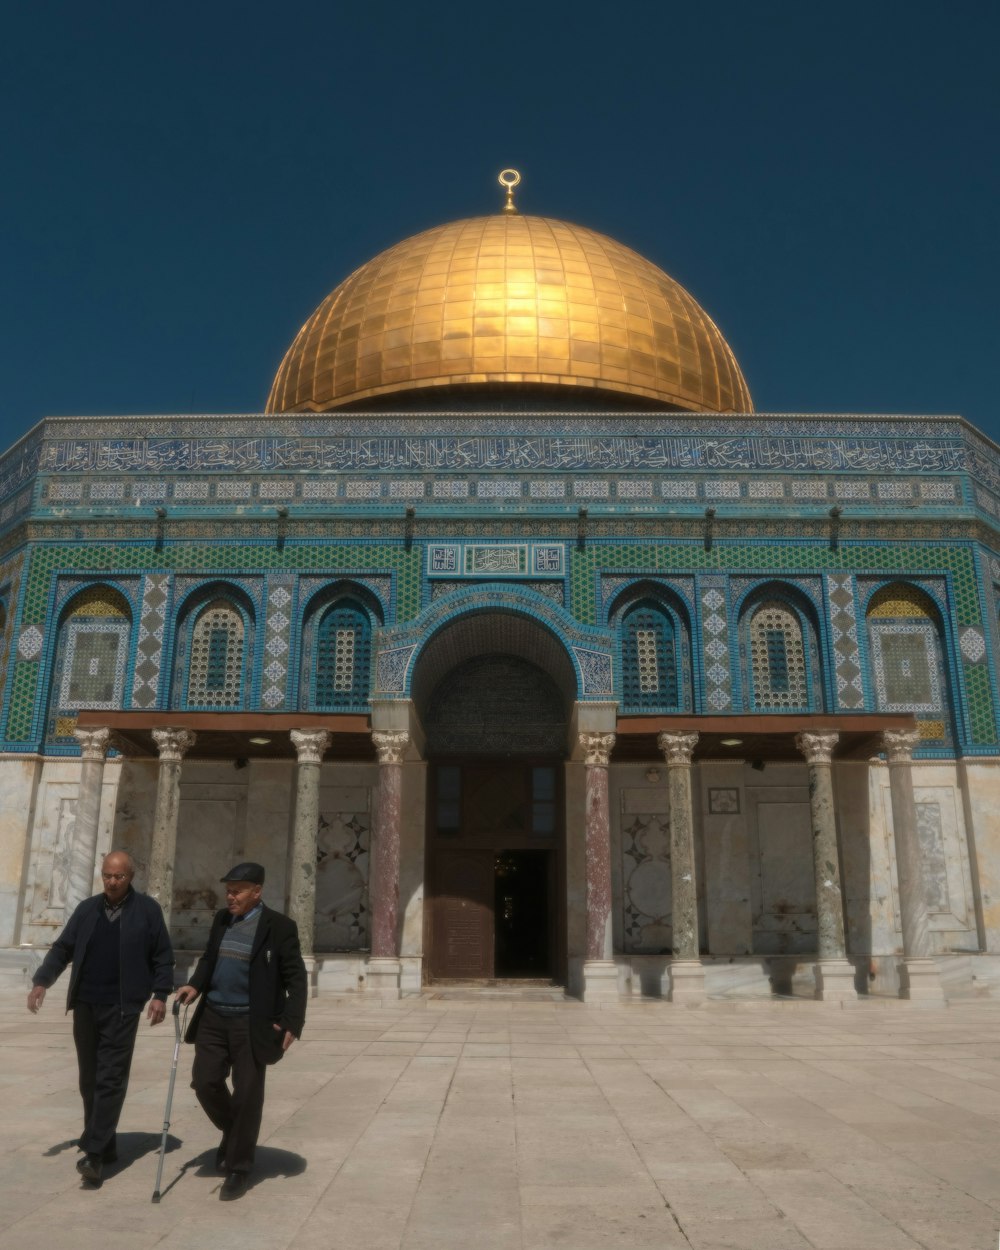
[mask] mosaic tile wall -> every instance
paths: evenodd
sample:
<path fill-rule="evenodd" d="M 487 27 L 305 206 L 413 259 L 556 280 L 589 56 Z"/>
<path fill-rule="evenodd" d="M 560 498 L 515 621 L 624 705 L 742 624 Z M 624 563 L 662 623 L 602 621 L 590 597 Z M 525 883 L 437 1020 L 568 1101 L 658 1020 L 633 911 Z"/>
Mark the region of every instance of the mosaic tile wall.
<path fill-rule="evenodd" d="M 19 593 L 11 574 L 5 647 L 17 650 L 0 670 L 8 744 L 24 751 L 37 743 L 56 642 L 52 623 L 62 597 L 97 574 L 134 586 L 133 654 L 126 697 L 131 707 L 155 708 L 168 696 L 162 656 L 172 654 L 176 614 L 185 589 L 219 578 L 239 581 L 256 602 L 259 636 L 250 699 L 264 710 L 285 710 L 295 704 L 302 614 L 313 592 L 343 576 L 363 586 L 378 600 L 386 626 L 375 661 L 377 694 L 395 698 L 407 692 L 416 653 L 429 632 L 465 611 L 507 607 L 534 614 L 565 643 L 584 698 L 618 698 L 620 642 L 607 612 L 643 578 L 663 582 L 687 609 L 694 708 L 711 714 L 742 709 L 735 657 L 739 603 L 765 579 L 783 579 L 810 600 L 817 615 L 830 706 L 845 712 L 873 707 L 870 646 L 864 629 L 865 597 L 886 579 L 911 579 L 935 598 L 946 624 L 943 652 L 963 750 L 996 752 L 1000 633 L 994 620 L 993 577 L 976 560 L 971 528 L 1000 518 L 1000 459 L 994 447 L 958 419 L 755 416 L 711 419 L 633 413 L 623 434 L 620 414 L 523 414 L 483 417 L 457 413 L 337 419 L 233 417 L 50 420 L 0 459 L 0 530 L 16 531 L 31 510 L 34 542 Z M 850 541 L 835 541 L 833 504 L 852 527 Z M 711 507 L 721 532 L 692 535 Z M 720 528 L 742 519 L 751 538 L 735 539 Z M 73 528 L 77 541 L 39 542 Z"/>

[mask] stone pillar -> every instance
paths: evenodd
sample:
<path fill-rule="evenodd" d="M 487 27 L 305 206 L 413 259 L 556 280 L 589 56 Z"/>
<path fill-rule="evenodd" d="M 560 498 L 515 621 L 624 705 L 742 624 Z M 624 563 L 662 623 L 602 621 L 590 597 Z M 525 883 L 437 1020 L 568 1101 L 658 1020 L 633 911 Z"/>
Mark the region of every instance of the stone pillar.
<path fill-rule="evenodd" d="M 837 732 L 801 732 L 796 735 L 796 747 L 805 758 L 809 769 L 812 847 L 817 916 L 817 962 L 814 968 L 815 998 L 824 1001 L 841 1001 L 857 999 L 853 966 L 846 957 L 844 913 L 832 779 L 832 753 L 839 739 Z"/>
<path fill-rule="evenodd" d="M 398 921 L 403 757 L 410 742 L 410 734 L 404 730 L 372 732 L 372 739 L 378 753 L 379 771 L 377 807 L 372 833 L 371 868 L 369 887 L 371 922 L 371 952 L 368 964 L 368 989 L 391 999 L 400 997 L 400 972 Z"/>
<path fill-rule="evenodd" d="M 306 730 L 292 729 L 289 734 L 297 754 L 295 812 L 288 880 L 289 915 L 297 924 L 303 957 L 310 960 L 314 953 L 317 847 L 319 813 L 321 762 L 330 742 L 330 732 L 320 729 Z"/>
<path fill-rule="evenodd" d="M 912 779 L 912 754 L 921 739 L 917 730 L 886 730 L 881 737 L 888 762 L 901 923 L 903 940 L 903 962 L 900 968 L 900 997 L 929 1006 L 943 1006 L 945 999 L 938 969 L 933 958 L 926 890 L 924 881 Z"/>
<path fill-rule="evenodd" d="M 169 727 L 152 729 L 152 735 L 159 752 L 159 767 L 148 884 L 148 892 L 159 902 L 168 925 L 170 920 L 179 805 L 181 761 L 196 741 L 196 735 L 192 731 Z"/>
<path fill-rule="evenodd" d="M 585 771 L 586 942 L 583 969 L 583 997 L 585 1003 L 618 1002 L 617 969 L 613 958 L 610 829 L 608 768 L 610 755 L 616 739 L 614 733 L 584 732 L 579 734 L 579 744 L 584 756 Z"/>
<path fill-rule="evenodd" d="M 105 727 L 73 731 L 81 747 L 81 769 L 65 902 L 67 919 L 78 904 L 93 894 L 104 766 L 107 751 L 111 745 L 112 731 Z"/>
<path fill-rule="evenodd" d="M 705 1000 L 704 971 L 700 959 L 692 790 L 692 758 L 699 734 L 665 731 L 658 734 L 657 743 L 668 767 L 672 910 L 672 957 L 670 971 L 672 1002 L 695 1004 Z"/>

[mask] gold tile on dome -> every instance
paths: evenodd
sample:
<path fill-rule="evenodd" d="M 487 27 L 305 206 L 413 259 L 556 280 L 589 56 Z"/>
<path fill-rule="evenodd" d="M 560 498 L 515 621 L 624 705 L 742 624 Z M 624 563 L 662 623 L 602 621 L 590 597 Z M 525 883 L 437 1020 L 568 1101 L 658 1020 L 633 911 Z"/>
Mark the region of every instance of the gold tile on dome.
<path fill-rule="evenodd" d="M 333 410 L 361 394 L 405 391 L 410 380 L 445 386 L 463 381 L 546 380 L 554 385 L 605 386 L 700 411 L 753 410 L 739 367 L 716 326 L 687 292 L 644 258 L 610 239 L 582 227 L 542 218 L 502 214 L 443 225 L 396 245 L 356 271 L 319 306 L 296 337 L 275 378 L 267 409 Z"/>

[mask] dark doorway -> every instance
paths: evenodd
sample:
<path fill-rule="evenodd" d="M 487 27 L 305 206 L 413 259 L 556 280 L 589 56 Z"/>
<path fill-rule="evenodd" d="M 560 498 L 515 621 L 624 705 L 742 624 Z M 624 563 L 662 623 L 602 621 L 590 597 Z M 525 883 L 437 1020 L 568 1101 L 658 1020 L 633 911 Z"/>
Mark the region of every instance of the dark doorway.
<path fill-rule="evenodd" d="M 561 767 L 553 761 L 440 762 L 432 769 L 429 799 L 427 850 L 428 861 L 427 968 L 434 980 L 549 979 L 564 977 L 563 916 L 562 806 Z"/>
<path fill-rule="evenodd" d="M 535 850 L 505 850 L 496 855 L 494 868 L 494 974 L 500 978 L 523 977 L 528 978 L 551 977 L 549 909 L 550 905 L 550 852 Z"/>

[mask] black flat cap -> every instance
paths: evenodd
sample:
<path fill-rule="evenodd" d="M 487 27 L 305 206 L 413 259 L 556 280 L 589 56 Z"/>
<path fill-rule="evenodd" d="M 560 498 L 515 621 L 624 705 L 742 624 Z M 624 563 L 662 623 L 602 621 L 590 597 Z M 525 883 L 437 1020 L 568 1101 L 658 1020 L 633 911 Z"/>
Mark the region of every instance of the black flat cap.
<path fill-rule="evenodd" d="M 220 879 L 222 883 L 243 881 L 260 885 L 264 885 L 265 875 L 265 870 L 262 865 L 252 862 L 245 862 L 235 866 L 225 875 Z"/>

